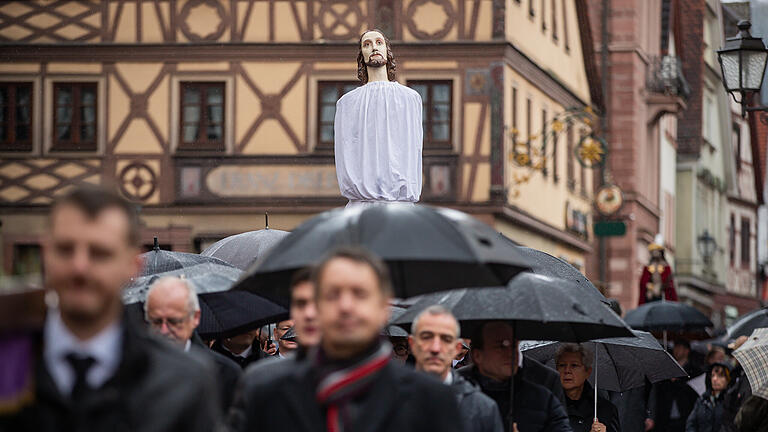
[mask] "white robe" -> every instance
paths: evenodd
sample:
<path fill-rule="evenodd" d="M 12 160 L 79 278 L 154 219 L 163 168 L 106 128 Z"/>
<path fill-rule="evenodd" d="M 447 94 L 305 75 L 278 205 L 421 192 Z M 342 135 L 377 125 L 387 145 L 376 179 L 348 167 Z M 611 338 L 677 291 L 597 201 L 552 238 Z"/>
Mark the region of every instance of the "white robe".
<path fill-rule="evenodd" d="M 348 206 L 365 203 L 396 202 L 418 202 L 422 186 L 422 100 L 417 92 L 396 82 L 374 81 L 348 92 L 337 101 L 334 127 L 336 171 L 341 194 L 350 200 Z"/>

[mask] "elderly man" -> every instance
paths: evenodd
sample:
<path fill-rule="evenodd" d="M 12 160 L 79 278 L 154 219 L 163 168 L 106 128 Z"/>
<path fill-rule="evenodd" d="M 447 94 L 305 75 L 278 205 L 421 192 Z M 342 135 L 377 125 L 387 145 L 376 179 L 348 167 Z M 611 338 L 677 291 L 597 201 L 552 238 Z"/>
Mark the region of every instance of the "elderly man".
<path fill-rule="evenodd" d="M 103 189 L 83 188 L 74 190 L 54 203 L 50 212 L 48 232 L 44 244 L 45 285 L 50 290 L 51 300 L 41 340 L 41 359 L 37 363 L 33 401 L 13 418 L 2 422 L 9 430 L 28 431 L 110 431 L 125 430 L 190 432 L 214 430 L 218 415 L 216 397 L 211 398 L 213 382 L 206 365 L 148 335 L 123 315 L 122 288 L 141 269 L 139 222 L 133 207 L 117 195 Z"/>
<path fill-rule="evenodd" d="M 460 373 L 471 382 L 479 386 L 485 394 L 492 398 L 498 405 L 505 429 L 509 430 L 510 419 L 521 432 L 563 432 L 571 430 L 566 413 L 561 403 L 547 388 L 529 381 L 518 374 L 518 344 L 512 326 L 502 321 L 490 321 L 478 326 L 472 338 L 471 353 L 474 365 L 460 369 Z M 511 384 L 514 375 L 514 409 L 511 410 L 510 400 Z"/>
<path fill-rule="evenodd" d="M 219 389 L 219 398 L 223 411 L 227 410 L 231 403 L 234 390 L 242 372 L 238 364 L 226 357 L 205 347 L 195 332 L 200 320 L 200 309 L 198 297 L 194 289 L 187 281 L 173 277 L 166 277 L 158 280 L 149 288 L 144 306 L 145 318 L 152 330 L 182 347 L 185 352 L 192 352 L 196 355 L 203 357 L 215 364 L 217 372 L 217 385 Z"/>
<path fill-rule="evenodd" d="M 379 334 L 388 319 L 388 302 L 391 290 L 387 269 L 379 259 L 360 249 L 340 249 L 331 253 L 321 261 L 313 273 L 319 325 L 323 338 L 315 351 L 305 360 L 259 364 L 247 371 L 231 414 L 231 426 L 236 431 L 313 431 L 317 430 L 342 431 L 375 430 L 381 432 L 398 432 L 434 430 L 448 432 L 462 430 L 455 399 L 449 388 L 427 377 L 397 365 L 391 361 L 391 347 L 380 339 Z"/>
<path fill-rule="evenodd" d="M 574 432 L 616 432 L 620 430 L 618 413 L 616 407 L 608 400 L 598 396 L 597 405 L 597 418 L 594 418 L 594 390 L 587 381 L 592 371 L 593 355 L 587 348 L 579 344 L 564 344 L 558 350 L 555 357 L 557 369 L 560 375 L 560 379 L 566 398 L 566 403 L 570 424 Z"/>
<path fill-rule="evenodd" d="M 441 306 L 430 306 L 418 315 L 412 323 L 412 333 L 408 340 L 413 354 L 416 360 L 416 369 L 433 375 L 452 388 L 455 392 L 459 406 L 459 411 L 465 432 L 503 432 L 503 424 L 496 403 L 482 392 L 459 375 L 452 367 L 452 362 L 461 348 L 462 342 L 458 337 L 460 333 L 460 326 L 454 316 L 447 310 Z"/>
<path fill-rule="evenodd" d="M 288 339 L 283 339 L 283 337 L 294 325 L 294 321 L 290 319 L 278 322 L 273 331 L 273 339 L 278 342 L 277 358 L 285 359 L 292 355 L 298 346 L 296 342 Z"/>
<path fill-rule="evenodd" d="M 263 352 L 258 346 L 258 343 L 254 347 L 254 342 L 258 342 L 257 336 L 259 335 L 259 328 L 240 334 L 215 341 L 211 348 L 214 351 L 232 360 L 236 363 L 243 369 L 262 358 Z"/>

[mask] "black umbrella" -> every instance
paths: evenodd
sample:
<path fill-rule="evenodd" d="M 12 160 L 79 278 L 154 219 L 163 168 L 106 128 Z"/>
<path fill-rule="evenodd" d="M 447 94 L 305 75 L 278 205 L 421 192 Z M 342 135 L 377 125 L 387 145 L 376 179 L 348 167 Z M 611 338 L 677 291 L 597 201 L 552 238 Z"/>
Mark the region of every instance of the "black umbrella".
<path fill-rule="evenodd" d="M 704 330 L 705 328 L 712 327 L 713 323 L 703 314 L 695 308 L 687 304 L 671 301 L 657 301 L 646 303 L 633 310 L 628 311 L 625 316 L 625 322 L 634 329 L 649 331 L 671 331 L 676 332 Z"/>
<path fill-rule="evenodd" d="M 516 246 L 521 254 L 530 264 L 530 270 L 532 273 L 566 280 L 574 283 L 581 287 L 583 293 L 608 304 L 607 300 L 597 288 L 577 269 L 569 263 L 561 259 L 539 250 L 526 247 Z"/>
<path fill-rule="evenodd" d="M 139 276 L 145 276 L 177 270 L 205 263 L 210 263 L 229 266 L 229 264 L 219 259 L 191 253 L 167 251 L 159 248 L 158 240 L 155 236 L 153 250 L 142 254 L 141 256 L 144 262 L 143 268 Z"/>
<path fill-rule="evenodd" d="M 316 263 L 327 252 L 336 246 L 353 245 L 365 247 L 380 257 L 389 265 L 396 297 L 405 297 L 456 288 L 502 285 L 528 266 L 527 262 L 513 246 L 487 225 L 459 211 L 420 205 L 392 204 L 388 205 L 349 209 L 338 209 L 325 212 L 305 222 L 282 240 L 279 247 L 272 250 L 255 264 L 237 284 L 236 289 L 249 290 L 284 304 L 289 302 L 289 280 L 294 271 Z"/>
<path fill-rule="evenodd" d="M 686 373 L 674 359 L 665 351 L 652 334 L 637 330 L 633 332 L 636 337 L 629 337 L 598 339 L 586 343 L 593 349 L 596 361 L 589 381 L 595 386 L 595 376 L 602 389 L 617 392 L 622 392 L 645 384 L 646 379 L 653 383 L 673 378 L 686 377 Z M 554 357 L 562 342 L 546 342 L 537 344 L 523 344 L 521 348 L 527 356 L 554 367 Z"/>
<path fill-rule="evenodd" d="M 482 322 L 501 320 L 514 323 L 516 339 L 553 340 L 579 342 L 597 338 L 633 336 L 632 332 L 616 314 L 595 298 L 583 295 L 581 286 L 569 281 L 523 272 L 516 276 L 507 286 L 475 289 L 463 289 L 427 295 L 391 323 L 410 331 L 410 324 L 419 313 L 431 305 L 438 304 L 451 311 L 460 323 L 463 337 L 470 337 Z"/>
<path fill-rule="evenodd" d="M 386 326 L 382 332 L 382 335 L 389 337 L 408 337 L 409 333 L 399 326 L 390 324 Z M 406 312 L 406 308 L 390 305 L 390 321 L 394 320 Z"/>
<path fill-rule="evenodd" d="M 296 336 L 295 327 L 293 326 L 292 325 L 280 339 L 281 340 L 296 342 Z"/>
<path fill-rule="evenodd" d="M 200 254 L 203 256 L 212 257 L 220 259 L 244 271 L 249 267 L 286 236 L 290 233 L 286 231 L 265 228 L 267 229 L 246 232 L 230 236 L 220 240 L 207 248 Z"/>
<path fill-rule="evenodd" d="M 135 278 L 123 291 L 123 302 L 128 305 L 134 305 L 128 313 L 136 313 L 136 309 L 140 312 L 142 305 L 146 298 L 146 294 L 152 284 L 159 279 L 166 276 L 183 278 L 192 284 L 199 297 L 201 312 L 201 319 L 197 330 L 201 337 L 207 339 L 234 335 L 287 317 L 288 313 L 285 308 L 257 295 L 242 291 L 227 291 L 241 275 L 242 271 L 228 265 L 205 263 L 172 271 Z"/>
<path fill-rule="evenodd" d="M 755 329 L 768 327 L 768 308 L 766 307 L 750 312 L 737 319 L 727 330 L 727 334 L 722 337 L 726 342 L 737 338 L 741 336 L 750 336 Z"/>

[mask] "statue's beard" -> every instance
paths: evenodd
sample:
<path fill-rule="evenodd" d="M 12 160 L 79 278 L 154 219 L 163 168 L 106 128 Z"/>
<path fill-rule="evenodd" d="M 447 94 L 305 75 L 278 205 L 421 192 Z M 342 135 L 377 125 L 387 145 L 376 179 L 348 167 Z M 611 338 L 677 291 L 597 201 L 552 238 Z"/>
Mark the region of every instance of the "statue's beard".
<path fill-rule="evenodd" d="M 374 58 L 370 56 L 368 62 L 364 63 L 369 67 L 376 67 L 376 68 L 385 66 L 387 63 L 386 59 L 382 57 L 378 57 Z"/>

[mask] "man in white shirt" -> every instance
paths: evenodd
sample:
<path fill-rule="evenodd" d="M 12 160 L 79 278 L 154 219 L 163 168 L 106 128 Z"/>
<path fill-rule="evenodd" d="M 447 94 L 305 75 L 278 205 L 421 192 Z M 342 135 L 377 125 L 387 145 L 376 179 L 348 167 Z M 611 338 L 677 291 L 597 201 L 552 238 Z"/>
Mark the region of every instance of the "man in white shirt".
<path fill-rule="evenodd" d="M 207 397 L 214 386 L 205 366 L 149 336 L 123 315 L 122 288 L 141 268 L 138 216 L 133 207 L 114 193 L 98 188 L 80 188 L 72 191 L 53 204 L 49 219 L 49 229 L 43 245 L 46 287 L 49 291 L 49 307 L 41 339 L 42 361 L 36 371 L 33 401 L 10 420 L 10 430 L 152 430 L 206 431 L 214 429 L 218 414 L 215 398 Z"/>
<path fill-rule="evenodd" d="M 370 30 L 362 34 L 359 42 L 358 63 L 358 78 L 363 85 L 347 93 L 337 101 L 334 125 L 335 157 L 337 176 L 341 194 L 350 200 L 347 207 L 364 206 L 373 203 L 418 202 L 422 187 L 422 100 L 418 92 L 395 81 L 396 63 L 388 40 L 380 30 Z"/>

